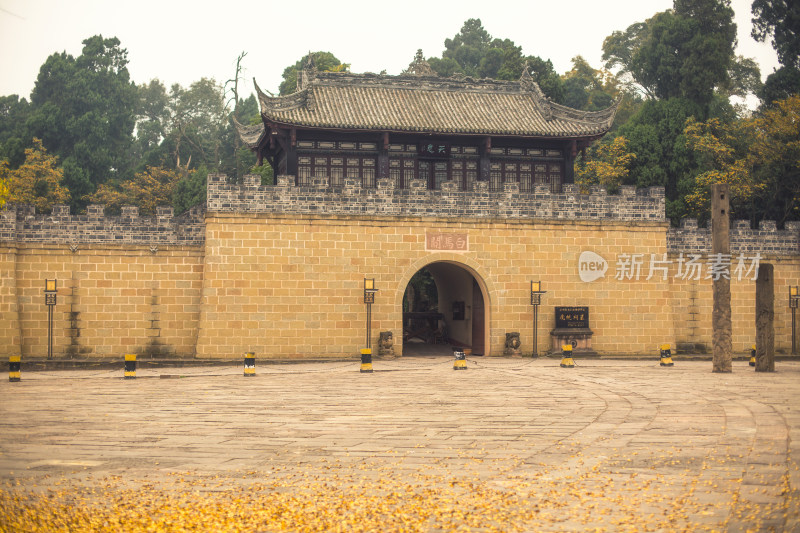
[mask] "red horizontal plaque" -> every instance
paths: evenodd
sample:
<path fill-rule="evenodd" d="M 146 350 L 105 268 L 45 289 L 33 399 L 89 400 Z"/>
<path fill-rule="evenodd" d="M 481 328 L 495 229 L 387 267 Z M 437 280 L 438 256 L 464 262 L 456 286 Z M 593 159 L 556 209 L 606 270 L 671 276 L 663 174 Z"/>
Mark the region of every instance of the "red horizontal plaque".
<path fill-rule="evenodd" d="M 468 251 L 468 234 L 464 233 L 426 233 L 426 250 L 435 251 L 433 250 L 456 251 Z"/>

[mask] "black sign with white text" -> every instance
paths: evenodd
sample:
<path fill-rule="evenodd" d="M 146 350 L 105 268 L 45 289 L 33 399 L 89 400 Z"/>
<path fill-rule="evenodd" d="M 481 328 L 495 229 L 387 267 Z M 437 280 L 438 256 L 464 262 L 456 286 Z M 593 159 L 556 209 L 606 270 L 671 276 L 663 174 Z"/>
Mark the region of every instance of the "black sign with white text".
<path fill-rule="evenodd" d="M 557 329 L 564 328 L 589 328 L 589 307 L 555 307 L 555 326 Z"/>

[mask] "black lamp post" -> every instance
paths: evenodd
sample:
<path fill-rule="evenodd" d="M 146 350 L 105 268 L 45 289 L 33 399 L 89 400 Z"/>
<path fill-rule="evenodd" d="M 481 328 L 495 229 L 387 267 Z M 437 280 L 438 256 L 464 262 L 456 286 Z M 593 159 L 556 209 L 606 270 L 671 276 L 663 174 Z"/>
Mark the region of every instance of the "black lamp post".
<path fill-rule="evenodd" d="M 797 356 L 796 335 L 796 310 L 800 304 L 800 287 L 796 286 L 789 286 L 789 305 L 791 309 L 791 325 L 792 347 L 792 354 Z"/>
<path fill-rule="evenodd" d="M 531 287 L 530 291 L 531 299 L 531 304 L 533 307 L 533 346 L 532 357 L 538 357 L 538 334 L 537 330 L 538 314 L 538 308 L 541 303 L 542 296 L 546 291 L 542 291 L 542 285 L 541 281 L 531 281 Z"/>
<path fill-rule="evenodd" d="M 372 373 L 371 342 L 371 306 L 375 300 L 375 294 L 377 290 L 374 285 L 374 278 L 364 278 L 364 302 L 367 308 L 366 331 L 366 348 L 362 349 L 361 364 L 361 373 Z"/>
<path fill-rule="evenodd" d="M 48 349 L 47 358 L 48 360 L 52 359 L 53 349 L 53 309 L 57 301 L 57 279 L 45 279 L 45 288 L 44 292 L 45 296 L 45 303 L 48 309 Z"/>

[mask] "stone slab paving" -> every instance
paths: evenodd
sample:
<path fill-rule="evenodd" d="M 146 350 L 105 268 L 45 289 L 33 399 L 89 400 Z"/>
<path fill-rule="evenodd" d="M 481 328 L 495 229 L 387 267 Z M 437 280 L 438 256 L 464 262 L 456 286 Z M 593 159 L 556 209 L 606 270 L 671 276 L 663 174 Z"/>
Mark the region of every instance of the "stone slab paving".
<path fill-rule="evenodd" d="M 672 368 L 659 367 L 658 361 L 578 360 L 575 369 L 560 369 L 558 359 L 470 358 L 467 371 L 454 371 L 450 358 L 404 358 L 374 362 L 374 374 L 360 374 L 358 362 L 256 366 L 256 377 L 244 378 L 241 366 L 138 370 L 136 380 L 122 380 L 122 370 L 96 371 L 85 370 L 24 372 L 20 383 L 0 382 L 0 483 L 9 493 L 92 486 L 113 479 L 119 485 L 174 488 L 174 477 L 218 480 L 215 490 L 276 479 L 321 479 L 335 471 L 337 481 L 354 485 L 381 480 L 388 487 L 447 489 L 468 498 L 471 491 L 487 491 L 537 508 L 538 515 L 512 523 L 499 515 L 493 518 L 499 530 L 648 529 L 650 524 L 660 530 L 800 531 L 800 362 L 779 361 L 776 373 L 757 374 L 744 362 L 735 362 L 732 374 L 712 374 L 710 361 L 679 362 Z"/>

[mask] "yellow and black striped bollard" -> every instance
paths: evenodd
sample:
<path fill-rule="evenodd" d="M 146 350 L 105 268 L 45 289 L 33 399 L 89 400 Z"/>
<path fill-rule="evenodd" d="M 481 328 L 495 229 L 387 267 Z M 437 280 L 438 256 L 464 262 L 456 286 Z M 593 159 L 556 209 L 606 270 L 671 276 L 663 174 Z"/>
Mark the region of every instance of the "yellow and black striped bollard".
<path fill-rule="evenodd" d="M 461 350 L 454 350 L 454 361 L 453 370 L 465 370 L 467 369 L 465 357 L 465 352 Z"/>
<path fill-rule="evenodd" d="M 244 377 L 255 377 L 255 357 L 254 352 L 246 352 L 244 356 Z"/>
<path fill-rule="evenodd" d="M 17 355 L 9 356 L 9 382 L 21 382 L 21 356 Z"/>
<path fill-rule="evenodd" d="M 372 362 L 372 353 L 371 348 L 366 348 L 361 350 L 361 362 L 360 373 L 373 373 Z"/>
<path fill-rule="evenodd" d="M 572 356 L 572 352 L 573 348 L 572 345 L 567 344 L 562 346 L 562 358 L 560 366 L 564 368 L 574 368 L 575 364 Z"/>
<path fill-rule="evenodd" d="M 668 344 L 664 344 L 660 346 L 660 366 L 674 366 L 671 356 L 671 346 Z"/>
<path fill-rule="evenodd" d="M 136 354 L 125 354 L 124 375 L 124 379 L 136 379 Z"/>
<path fill-rule="evenodd" d="M 756 365 L 756 345 L 752 345 L 750 355 L 749 366 L 755 367 Z"/>

